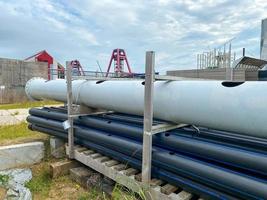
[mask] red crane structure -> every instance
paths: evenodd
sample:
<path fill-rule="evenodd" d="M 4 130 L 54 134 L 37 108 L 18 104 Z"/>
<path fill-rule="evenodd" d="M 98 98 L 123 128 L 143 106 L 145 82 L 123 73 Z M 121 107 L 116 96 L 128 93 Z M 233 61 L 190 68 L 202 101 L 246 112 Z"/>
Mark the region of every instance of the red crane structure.
<path fill-rule="evenodd" d="M 109 74 L 111 69 L 112 62 L 114 61 L 114 72 L 116 77 L 119 77 L 132 76 L 132 72 L 127 58 L 126 53 L 124 49 L 120 49 L 118 48 L 113 50 L 110 60 L 106 74 L 106 76 L 107 78 Z M 128 71 L 129 72 L 125 72 L 124 69 L 124 63 L 125 61 Z"/>
<path fill-rule="evenodd" d="M 82 76 L 80 75 L 85 76 L 85 72 L 84 72 L 83 68 L 78 60 L 73 60 L 71 61 L 72 71 L 73 75 L 75 75 Z"/>

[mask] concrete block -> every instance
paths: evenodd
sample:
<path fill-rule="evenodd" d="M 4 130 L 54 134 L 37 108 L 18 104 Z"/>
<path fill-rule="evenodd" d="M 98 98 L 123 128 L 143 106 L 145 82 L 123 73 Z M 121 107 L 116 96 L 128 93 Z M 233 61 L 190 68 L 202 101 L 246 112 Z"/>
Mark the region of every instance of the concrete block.
<path fill-rule="evenodd" d="M 56 137 L 50 137 L 50 143 L 51 155 L 56 158 L 62 158 L 66 156 L 65 151 L 65 141 Z"/>
<path fill-rule="evenodd" d="M 115 181 L 105 176 L 104 175 L 103 182 L 103 183 L 109 185 L 113 186 L 117 183 Z"/>
<path fill-rule="evenodd" d="M 178 191 L 178 187 L 175 186 L 170 184 L 167 184 L 162 187 L 161 188 L 161 192 L 164 194 L 168 195 L 175 192 L 177 189 Z"/>
<path fill-rule="evenodd" d="M 81 165 L 80 163 L 73 160 L 63 160 L 55 163 L 53 163 L 50 165 L 50 169 L 51 177 L 53 178 L 57 178 L 57 177 L 69 174 L 69 170 L 73 168 L 76 168 Z"/>
<path fill-rule="evenodd" d="M 89 178 L 87 181 L 86 186 L 87 184 L 87 188 L 96 187 L 97 187 L 101 188 L 103 184 L 103 175 L 97 172 L 94 172 Z"/>
<path fill-rule="evenodd" d="M 90 177 L 93 173 L 93 171 L 88 169 L 84 167 L 77 167 L 79 168 L 74 168 L 70 169 L 70 178 L 74 181 L 81 185 L 82 187 L 87 188 L 87 182 Z"/>
<path fill-rule="evenodd" d="M 116 182 L 113 180 L 107 177 L 104 177 L 103 180 L 102 187 L 102 191 L 106 193 L 110 198 L 112 195 L 112 191 L 113 193 L 114 187 Z"/>
<path fill-rule="evenodd" d="M 80 167 L 76 168 L 70 169 L 70 176 L 72 180 L 73 180 L 82 186 L 82 187 L 87 188 L 96 187 L 100 187 L 102 184 L 103 179 L 101 174 L 94 171 L 88 168 L 83 167 Z"/>
<path fill-rule="evenodd" d="M 29 143 L 19 144 L 0 147 L 0 170 L 2 170 L 19 167 L 21 166 L 30 165 L 37 163 L 38 163 L 43 159 L 44 155 L 44 143 L 42 142 L 31 142 Z"/>

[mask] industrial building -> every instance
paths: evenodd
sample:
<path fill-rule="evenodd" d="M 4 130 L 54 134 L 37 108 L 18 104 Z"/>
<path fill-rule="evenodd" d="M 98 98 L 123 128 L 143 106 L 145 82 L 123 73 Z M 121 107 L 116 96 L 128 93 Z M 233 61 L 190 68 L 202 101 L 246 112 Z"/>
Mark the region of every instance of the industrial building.
<path fill-rule="evenodd" d="M 64 67 L 53 58 L 47 51 L 43 50 L 29 57 L 24 60 L 12 59 L 4 58 L 0 58 L 0 104 L 14 103 L 19 102 L 27 101 L 27 98 L 25 94 L 24 89 L 26 82 L 33 77 L 41 77 L 49 80 L 54 79 L 60 78 L 64 78 Z"/>
<path fill-rule="evenodd" d="M 264 73 L 260 72 L 266 65 L 267 61 L 251 57 L 245 56 L 245 51 L 242 57 L 238 59 L 231 60 L 231 63 L 227 57 L 231 53 L 219 54 L 221 53 L 216 54 L 212 54 L 206 55 L 207 54 L 198 55 L 197 64 L 197 69 L 179 70 L 170 70 L 165 73 L 170 76 L 174 76 L 192 78 L 208 79 L 217 80 L 243 81 L 253 81 L 262 80 L 266 77 L 263 77 Z M 229 62 L 223 62 L 227 60 Z M 200 60 L 203 58 L 205 60 Z"/>
<path fill-rule="evenodd" d="M 43 62 L 36 62 L 34 61 L 28 62 L 21 60 L 14 59 L 0 58 L 0 104 L 13 103 L 18 102 L 22 102 L 27 100 L 27 98 L 25 94 L 24 89 L 26 82 L 33 77 L 40 77 L 47 78 L 48 75 L 47 70 L 47 63 Z"/>
<path fill-rule="evenodd" d="M 172 76 L 184 77 L 193 78 L 207 79 L 220 80 L 224 80 L 243 81 L 257 81 L 258 79 L 258 70 L 256 69 L 235 69 L 231 70 L 230 68 L 217 68 L 213 69 L 202 69 L 182 70 L 173 70 L 167 71 L 167 75 Z"/>
<path fill-rule="evenodd" d="M 165 73 L 170 76 L 174 76 L 192 78 L 208 79 L 219 80 L 244 81 L 249 81 L 266 80 L 267 78 L 266 73 L 261 70 L 264 70 L 267 63 L 267 19 L 263 19 L 261 26 L 260 52 L 260 59 L 249 57 L 245 55 L 245 48 L 243 48 L 243 53 L 241 57 L 237 59 L 236 57 L 236 53 L 232 51 L 232 40 L 229 41 L 222 45 L 222 51 L 221 48 L 206 52 L 201 53 L 197 55 L 196 69 L 182 70 L 170 70 Z"/>

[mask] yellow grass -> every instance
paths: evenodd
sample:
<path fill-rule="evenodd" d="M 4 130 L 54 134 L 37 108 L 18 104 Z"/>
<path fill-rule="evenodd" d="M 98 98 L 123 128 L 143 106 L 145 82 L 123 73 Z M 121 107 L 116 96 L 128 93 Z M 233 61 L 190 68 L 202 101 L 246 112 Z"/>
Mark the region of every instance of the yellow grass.
<path fill-rule="evenodd" d="M 8 104 L 1 104 L 0 106 L 0 110 L 7 109 L 16 109 L 23 108 L 38 107 L 42 107 L 46 105 L 53 105 L 64 104 L 61 102 L 53 101 L 49 101 L 48 100 L 44 101 L 29 101 L 20 103 Z"/>
<path fill-rule="evenodd" d="M 45 139 L 47 136 L 44 134 L 34 131 L 29 130 L 27 126 L 28 126 L 27 123 L 24 122 L 24 123 L 14 125 L 10 125 L 0 126 L 0 145 L 6 144 L 4 145 L 18 143 L 23 142 L 29 140 L 29 141 L 37 139 Z"/>

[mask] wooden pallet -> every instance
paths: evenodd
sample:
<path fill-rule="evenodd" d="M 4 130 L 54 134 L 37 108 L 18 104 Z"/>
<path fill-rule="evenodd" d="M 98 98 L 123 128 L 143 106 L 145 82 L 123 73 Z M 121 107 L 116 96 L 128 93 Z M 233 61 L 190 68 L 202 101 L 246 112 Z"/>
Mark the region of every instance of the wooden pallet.
<path fill-rule="evenodd" d="M 139 170 L 130 167 L 117 161 L 90 149 L 82 147 L 78 145 L 75 145 L 74 149 L 74 159 L 102 174 L 120 184 L 137 193 L 139 193 L 142 191 L 147 191 L 148 195 L 154 200 L 188 200 L 193 199 L 194 195 L 185 191 L 181 188 L 172 185 L 164 182 L 158 179 L 151 179 L 151 185 L 150 190 L 146 189 L 145 185 L 141 183 L 141 174 Z M 68 156 L 69 149 L 66 144 L 66 153 Z"/>

